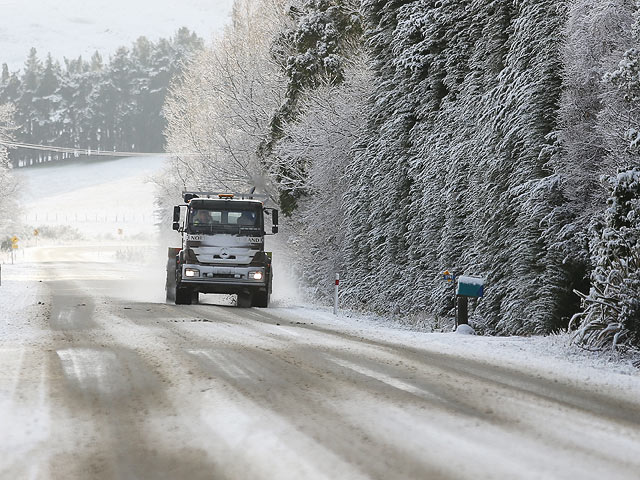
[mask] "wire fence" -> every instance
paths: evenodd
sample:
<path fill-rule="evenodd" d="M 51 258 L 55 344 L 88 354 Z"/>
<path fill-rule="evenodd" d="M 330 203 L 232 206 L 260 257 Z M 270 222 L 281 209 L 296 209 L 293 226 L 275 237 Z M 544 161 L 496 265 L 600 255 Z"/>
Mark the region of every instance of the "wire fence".
<path fill-rule="evenodd" d="M 85 224 L 129 224 L 154 225 L 158 222 L 155 214 L 141 213 L 133 211 L 124 211 L 122 212 L 82 212 L 78 213 L 60 212 L 50 212 L 30 213 L 23 215 L 22 219 L 25 224 L 34 226 L 43 225 L 62 225 Z"/>

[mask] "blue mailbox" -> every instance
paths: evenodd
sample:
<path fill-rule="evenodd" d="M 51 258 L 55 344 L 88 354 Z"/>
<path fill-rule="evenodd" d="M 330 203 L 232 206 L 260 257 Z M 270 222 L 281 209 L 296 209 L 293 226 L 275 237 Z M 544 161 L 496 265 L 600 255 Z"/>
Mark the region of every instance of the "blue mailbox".
<path fill-rule="evenodd" d="M 471 297 L 482 297 L 484 288 L 484 279 L 479 277 L 467 276 L 459 276 L 456 291 L 456 295 L 460 296 Z"/>

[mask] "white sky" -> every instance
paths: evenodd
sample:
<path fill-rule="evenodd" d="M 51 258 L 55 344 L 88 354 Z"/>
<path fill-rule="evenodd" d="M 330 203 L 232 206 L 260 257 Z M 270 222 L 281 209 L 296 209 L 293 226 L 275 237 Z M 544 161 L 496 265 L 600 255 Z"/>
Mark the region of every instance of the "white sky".
<path fill-rule="evenodd" d="M 0 0 L 0 63 L 7 63 L 12 71 L 22 68 L 30 48 L 36 47 L 40 58 L 44 59 L 48 52 L 61 61 L 63 57 L 74 58 L 80 55 L 88 59 L 96 49 L 106 58 L 120 46 L 129 46 L 138 37 L 144 35 L 152 40 L 171 36 L 182 26 L 186 26 L 207 40 L 228 22 L 233 0 L 183 0 L 179 2 L 171 0 Z"/>

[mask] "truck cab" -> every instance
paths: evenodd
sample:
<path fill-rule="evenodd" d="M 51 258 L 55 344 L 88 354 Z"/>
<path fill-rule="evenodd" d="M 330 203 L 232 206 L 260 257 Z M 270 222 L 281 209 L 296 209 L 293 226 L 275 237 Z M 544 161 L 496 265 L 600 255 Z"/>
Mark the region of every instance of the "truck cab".
<path fill-rule="evenodd" d="M 273 273 L 271 253 L 264 250 L 265 230 L 265 216 L 271 216 L 271 234 L 278 232 L 278 211 L 264 206 L 264 202 L 252 194 L 235 194 L 211 192 L 183 192 L 185 203 L 174 207 L 173 228 L 182 234 L 182 245 L 180 249 L 170 249 L 167 273 L 167 297 L 174 300 L 176 304 L 189 304 L 197 302 L 201 293 L 237 294 L 239 307 L 268 307 L 272 286 Z"/>

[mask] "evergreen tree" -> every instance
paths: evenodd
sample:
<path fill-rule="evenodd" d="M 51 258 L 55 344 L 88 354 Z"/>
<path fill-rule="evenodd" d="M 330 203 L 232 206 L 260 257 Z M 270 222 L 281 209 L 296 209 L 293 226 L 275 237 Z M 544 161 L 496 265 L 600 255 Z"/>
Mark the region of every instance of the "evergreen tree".
<path fill-rule="evenodd" d="M 31 48 L 25 66 L 21 81 L 21 95 L 17 102 L 16 120 L 20 127 L 19 134 L 31 138 L 39 138 L 41 132 L 38 127 L 38 122 L 37 113 L 34 108 L 34 102 L 42 75 L 42 65 L 37 56 L 37 52 L 35 48 Z"/>
<path fill-rule="evenodd" d="M 39 135 L 42 143 L 55 145 L 59 140 L 59 137 L 62 130 L 61 99 L 58 93 L 60 86 L 61 68 L 59 63 L 54 62 L 50 54 L 48 54 L 33 102 L 33 106 L 35 110 L 41 130 Z"/>

